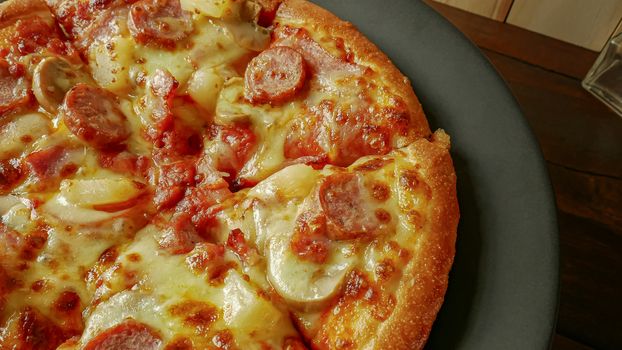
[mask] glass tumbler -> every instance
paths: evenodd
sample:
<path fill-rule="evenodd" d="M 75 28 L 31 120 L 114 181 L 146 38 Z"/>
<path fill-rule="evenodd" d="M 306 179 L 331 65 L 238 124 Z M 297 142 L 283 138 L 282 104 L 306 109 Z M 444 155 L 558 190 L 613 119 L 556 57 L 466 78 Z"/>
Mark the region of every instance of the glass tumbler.
<path fill-rule="evenodd" d="M 582 82 L 582 86 L 607 105 L 619 115 L 622 116 L 622 32 L 610 40 L 602 51 L 594 64 Z"/>

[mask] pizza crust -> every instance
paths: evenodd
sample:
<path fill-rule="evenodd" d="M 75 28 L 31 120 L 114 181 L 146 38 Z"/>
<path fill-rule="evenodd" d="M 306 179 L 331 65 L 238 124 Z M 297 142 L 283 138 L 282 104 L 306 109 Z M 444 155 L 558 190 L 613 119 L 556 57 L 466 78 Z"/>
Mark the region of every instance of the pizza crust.
<path fill-rule="evenodd" d="M 359 63 L 371 67 L 378 72 L 388 86 L 405 101 L 413 121 L 414 135 L 420 139 L 416 141 L 413 155 L 433 192 L 433 197 L 429 206 L 433 212 L 427 214 L 428 220 L 425 229 L 420 232 L 420 247 L 414 254 L 411 261 L 403 270 L 405 276 L 395 294 L 397 301 L 394 312 L 379 328 L 370 347 L 376 349 L 390 349 L 423 348 L 437 314 L 442 304 L 447 287 L 448 275 L 453 261 L 459 212 L 456 194 L 456 177 L 448 150 L 449 143 L 443 133 L 438 133 L 432 136 L 422 108 L 407 79 L 376 46 L 363 36 L 352 24 L 342 21 L 327 11 L 304 0 L 284 0 L 277 13 L 277 21 L 282 20 L 289 23 L 298 23 L 302 26 L 314 31 L 320 31 L 330 36 L 343 38 L 349 48 L 356 56 Z M 40 0 L 11 0 L 0 5 L 0 28 L 12 27 L 18 19 L 38 15 L 46 19 L 53 19 L 45 3 Z M 424 138 L 431 138 L 432 142 Z"/>
<path fill-rule="evenodd" d="M 429 218 L 427 226 L 420 233 L 420 247 L 414 254 L 411 261 L 404 269 L 404 277 L 396 293 L 397 304 L 393 313 L 378 329 L 376 336 L 366 348 L 381 349 L 420 349 L 424 347 L 437 314 L 443 302 L 448 282 L 448 275 L 453 262 L 459 213 L 456 191 L 456 177 L 449 151 L 449 137 L 443 132 L 438 132 L 432 136 L 432 142 L 427 140 L 430 136 L 429 127 L 421 106 L 408 80 L 392 63 L 388 57 L 366 38 L 350 23 L 342 21 L 326 10 L 304 0 L 284 0 L 277 13 L 276 21 L 299 25 L 312 31 L 320 31 L 331 37 L 342 38 L 361 64 L 371 67 L 384 77 L 384 81 L 407 103 L 414 125 L 415 133 L 420 139 L 414 143 L 415 152 L 411 155 L 419 165 L 432 190 L 433 196 L 429 207 L 433 211 L 424 216 Z"/>
<path fill-rule="evenodd" d="M 397 303 L 393 314 L 380 326 L 373 349 L 421 349 L 425 345 L 435 319 L 443 302 L 448 282 L 448 277 L 454 258 L 459 212 L 456 190 L 456 177 L 451 157 L 448 151 L 449 145 L 448 135 L 441 131 L 437 131 L 432 138 L 432 142 L 422 139 L 414 143 L 412 158 L 420 165 L 420 171 L 432 190 L 433 197 L 428 205 L 429 211 L 423 215 L 428 218 L 427 224 L 421 232 L 418 240 L 419 246 L 412 256 L 412 260 L 404 269 L 405 278 L 401 281 L 396 294 Z"/>
<path fill-rule="evenodd" d="M 367 66 L 378 72 L 383 82 L 393 89 L 394 93 L 402 98 L 406 104 L 409 111 L 412 122 L 413 136 L 417 138 L 425 138 L 431 135 L 429 126 L 421 105 L 412 88 L 409 79 L 402 74 L 382 51 L 355 28 L 353 24 L 343 21 L 328 11 L 316 5 L 305 0 L 284 0 L 277 11 L 275 22 L 280 23 L 294 24 L 308 29 L 312 32 L 323 32 L 327 37 L 342 38 L 349 49 L 354 53 L 356 62 L 362 65 Z"/>

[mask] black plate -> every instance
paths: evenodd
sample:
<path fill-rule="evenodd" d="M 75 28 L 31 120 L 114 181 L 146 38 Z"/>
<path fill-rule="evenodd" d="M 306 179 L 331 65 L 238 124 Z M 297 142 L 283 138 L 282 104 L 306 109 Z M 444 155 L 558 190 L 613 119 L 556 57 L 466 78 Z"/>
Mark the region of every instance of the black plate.
<path fill-rule="evenodd" d="M 558 284 L 558 243 L 556 215 L 550 183 L 539 147 L 513 97 L 494 69 L 478 50 L 462 34 L 425 4 L 415 0 L 313 0 L 340 17 L 353 23 L 386 53 L 411 81 L 433 128 L 444 128 L 452 137 L 453 157 L 458 175 L 458 190 L 462 217 L 458 233 L 457 254 L 446 300 L 432 332 L 427 349 L 517 349 L 524 350 L 548 348 L 555 324 Z"/>

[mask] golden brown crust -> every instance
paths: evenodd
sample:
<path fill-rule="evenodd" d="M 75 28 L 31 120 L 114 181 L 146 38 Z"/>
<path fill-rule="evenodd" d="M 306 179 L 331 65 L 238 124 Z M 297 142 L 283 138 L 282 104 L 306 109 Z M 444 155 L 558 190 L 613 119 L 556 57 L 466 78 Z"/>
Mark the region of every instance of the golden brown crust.
<path fill-rule="evenodd" d="M 437 314 L 443 302 L 448 282 L 448 275 L 452 265 L 455 252 L 455 244 L 459 213 L 456 191 L 456 177 L 451 158 L 448 151 L 449 143 L 448 136 L 443 132 L 437 132 L 433 137 L 433 143 L 423 138 L 430 136 L 429 127 L 421 106 L 408 80 L 376 46 L 367 39 L 351 24 L 340 20 L 329 12 L 304 0 L 284 0 L 277 13 L 276 21 L 301 26 L 312 32 L 319 31 L 327 36 L 343 39 L 360 64 L 372 67 L 394 91 L 405 100 L 413 118 L 416 137 L 423 137 L 413 144 L 414 154 L 410 155 L 420 165 L 422 174 L 432 189 L 433 196 L 429 204 L 430 212 L 423 215 L 429 218 L 420 238 L 418 248 L 406 247 L 416 252 L 404 272 L 404 277 L 396 293 L 397 302 L 394 313 L 380 326 L 370 347 L 376 349 L 420 349 L 424 347 Z"/>
<path fill-rule="evenodd" d="M 414 136 L 420 138 L 413 146 L 414 152 L 410 155 L 420 166 L 420 170 L 432 190 L 432 198 L 429 204 L 430 212 L 424 213 L 429 219 L 424 229 L 420 232 L 419 245 L 416 250 L 412 246 L 408 249 L 415 252 L 410 262 L 404 269 L 404 277 L 397 290 L 395 312 L 379 327 L 371 347 L 377 349 L 420 349 L 424 346 L 445 294 L 449 271 L 453 262 L 457 226 L 459 215 L 456 193 L 456 177 L 448 150 L 448 143 L 443 133 L 436 134 L 433 142 L 426 140 L 430 135 L 430 130 L 421 106 L 407 79 L 376 46 L 369 41 L 351 24 L 340 20 L 330 13 L 304 0 L 284 0 L 277 14 L 277 21 L 282 20 L 288 23 L 297 23 L 313 32 L 320 32 L 332 37 L 342 38 L 354 54 L 360 64 L 371 67 L 394 92 L 404 100 L 411 115 Z M 51 19 L 51 15 L 43 0 L 12 0 L 0 5 L 0 28 L 12 27 L 17 19 L 38 15 Z M 277 0 L 266 0 L 271 3 Z"/>
<path fill-rule="evenodd" d="M 421 236 L 418 241 L 419 245 L 404 273 L 405 278 L 401 281 L 396 294 L 397 302 L 394 313 L 380 326 L 373 349 L 420 349 L 424 347 L 433 323 L 442 304 L 447 287 L 449 272 L 453 263 L 459 213 L 456 189 L 456 176 L 448 149 L 448 136 L 442 131 L 436 131 L 433 142 L 422 139 L 414 143 L 412 156 L 420 166 L 420 171 L 432 190 L 433 197 L 428 205 L 429 212 L 424 214 L 428 219 L 426 226 L 421 232 Z"/>
<path fill-rule="evenodd" d="M 38 15 L 50 20 L 52 19 L 51 13 L 43 0 L 11 0 L 0 4 L 0 28 L 3 28 L 14 25 L 17 20 L 21 18 L 30 17 L 34 15 Z"/>
<path fill-rule="evenodd" d="M 379 73 L 383 82 L 393 89 L 393 92 L 404 100 L 411 115 L 414 138 L 427 137 L 431 134 L 428 123 L 420 103 L 413 90 L 408 79 L 396 68 L 387 56 L 383 53 L 350 23 L 341 20 L 326 10 L 304 0 L 285 0 L 281 4 L 277 13 L 276 22 L 292 24 L 306 28 L 311 32 L 319 32 L 334 38 L 342 38 L 349 49 L 354 55 L 357 63 L 367 66 Z"/>
<path fill-rule="evenodd" d="M 395 158 L 404 161 L 409 165 L 402 167 L 407 170 L 414 170 L 416 174 L 414 182 L 403 189 L 413 192 L 414 197 L 423 187 L 430 196 L 420 197 L 424 203 L 417 204 L 417 211 L 423 219 L 418 221 L 422 225 L 411 232 L 412 238 L 402 243 L 401 247 L 409 252 L 408 262 L 401 268 L 403 273 L 395 289 L 390 288 L 394 302 L 389 306 L 392 311 L 386 319 L 377 318 L 373 313 L 370 315 L 366 305 L 357 301 L 339 304 L 338 316 L 332 317 L 336 309 L 328 310 L 329 316 L 321 319 L 317 326 L 322 330 L 312 336 L 315 349 L 331 349 L 341 342 L 352 344 L 358 349 L 423 349 L 437 314 L 443 302 L 448 282 L 448 275 L 453 262 L 457 227 L 459 214 L 456 191 L 456 177 L 449 151 L 449 137 L 442 131 L 437 131 L 431 141 L 422 138 L 406 148 L 395 151 Z M 347 284 L 355 287 L 350 292 L 359 288 L 362 283 Z"/>

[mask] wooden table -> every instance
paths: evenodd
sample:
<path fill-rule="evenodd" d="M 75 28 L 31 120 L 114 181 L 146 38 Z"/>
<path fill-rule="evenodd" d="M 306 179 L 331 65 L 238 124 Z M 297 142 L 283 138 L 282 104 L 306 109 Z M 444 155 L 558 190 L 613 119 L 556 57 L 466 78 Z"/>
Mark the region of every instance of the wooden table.
<path fill-rule="evenodd" d="M 560 237 L 560 275 L 561 287 L 557 332 L 552 349 L 622 349 L 622 119 L 581 88 L 580 82 L 596 58 L 597 53 L 509 25 L 478 16 L 442 4 L 424 0 L 456 26 L 479 47 L 505 79 L 520 105 L 542 148 L 556 196 Z"/>

